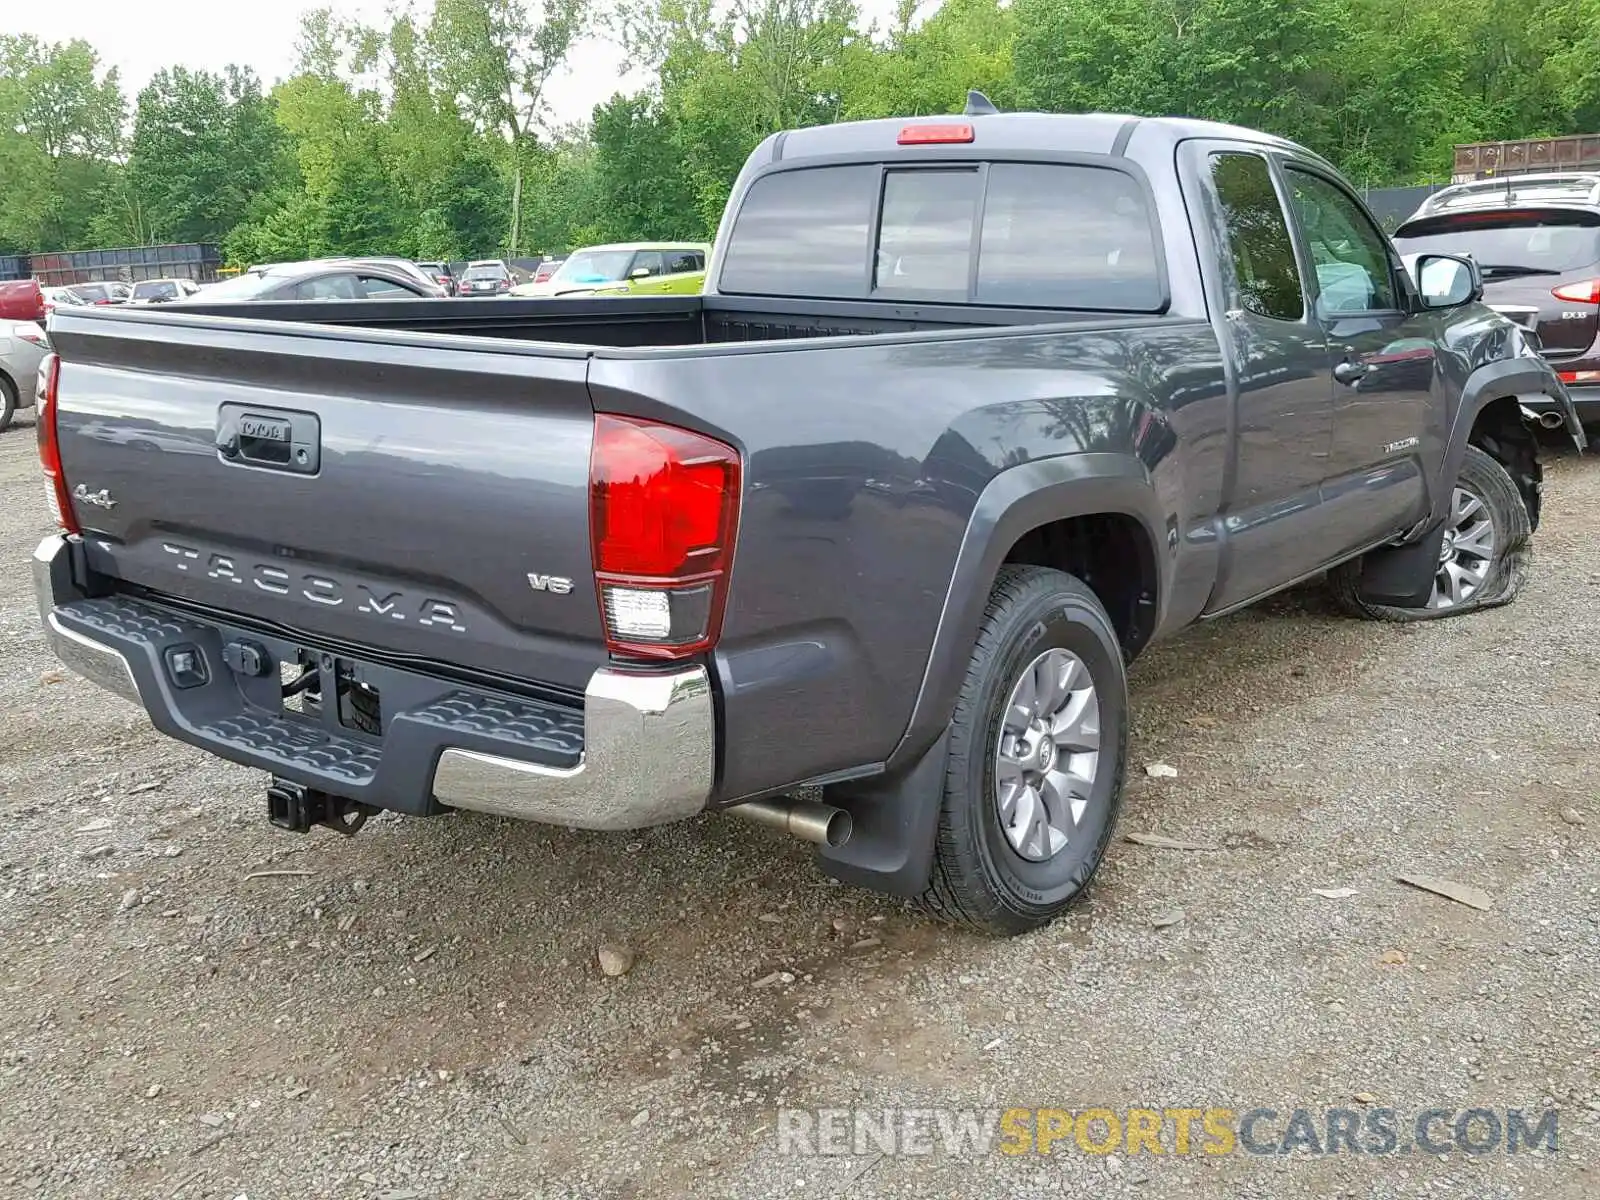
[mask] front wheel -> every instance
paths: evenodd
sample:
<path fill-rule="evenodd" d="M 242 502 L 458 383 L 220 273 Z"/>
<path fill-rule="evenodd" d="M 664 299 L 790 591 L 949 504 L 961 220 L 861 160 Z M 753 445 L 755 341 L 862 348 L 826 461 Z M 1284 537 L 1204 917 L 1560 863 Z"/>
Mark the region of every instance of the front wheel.
<path fill-rule="evenodd" d="M 1369 603 L 1360 598 L 1361 560 L 1343 564 L 1329 571 L 1329 582 L 1336 600 L 1351 614 L 1370 619 L 1403 622 L 1438 619 L 1511 602 L 1520 591 L 1531 569 L 1531 520 L 1522 496 L 1502 464 L 1478 446 L 1469 445 L 1453 488 L 1445 522 L 1444 538 L 1430 594 L 1424 608 L 1405 608 Z"/>
<path fill-rule="evenodd" d="M 13 421 L 18 405 L 19 397 L 14 384 L 4 375 L 0 375 L 0 431 L 7 429 Z"/>
<path fill-rule="evenodd" d="M 1004 566 L 994 586 L 950 727 L 949 755 L 932 876 L 923 905 L 938 916 L 991 934 L 1016 935 L 1047 924 L 1084 890 L 1103 859 L 1120 805 L 1128 725 L 1127 687 L 1122 652 L 1112 624 L 1095 594 L 1077 578 L 1045 567 Z"/>

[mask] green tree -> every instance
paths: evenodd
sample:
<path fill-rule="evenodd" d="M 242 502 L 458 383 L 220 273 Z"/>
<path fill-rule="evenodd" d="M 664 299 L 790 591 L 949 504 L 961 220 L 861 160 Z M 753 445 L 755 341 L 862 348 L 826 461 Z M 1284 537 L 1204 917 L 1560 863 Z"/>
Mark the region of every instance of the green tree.
<path fill-rule="evenodd" d="M 448 96 L 482 131 L 498 133 L 509 145 L 513 195 L 508 248 L 514 255 L 520 248 L 520 214 L 525 170 L 536 149 L 536 132 L 545 114 L 544 88 L 565 60 L 588 15 L 587 0 L 545 0 L 537 12 L 523 0 L 436 0 L 427 38 L 438 78 Z"/>
<path fill-rule="evenodd" d="M 216 242 L 252 215 L 257 199 L 285 181 L 292 169 L 285 155 L 277 122 L 253 72 L 230 65 L 222 76 L 178 67 L 158 73 L 139 96 L 128 165 L 130 190 L 153 236 L 161 240 Z"/>
<path fill-rule="evenodd" d="M 0 184 L 4 193 L 0 208 L 0 243 L 21 250 L 68 247 L 82 241 L 94 221 L 99 193 L 113 182 L 119 169 L 115 159 L 120 152 L 125 105 L 115 68 L 101 75 L 97 53 L 83 40 L 47 45 L 32 36 L 0 35 Z"/>

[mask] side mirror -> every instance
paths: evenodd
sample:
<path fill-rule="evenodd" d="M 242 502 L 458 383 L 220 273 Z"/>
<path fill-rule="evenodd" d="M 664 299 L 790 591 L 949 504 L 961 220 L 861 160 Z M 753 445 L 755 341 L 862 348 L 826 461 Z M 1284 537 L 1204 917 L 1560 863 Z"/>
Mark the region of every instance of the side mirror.
<path fill-rule="evenodd" d="M 650 277 L 651 271 L 645 267 L 638 267 L 629 272 L 629 278 L 633 280 L 641 279 Z"/>
<path fill-rule="evenodd" d="M 1423 307 L 1432 310 L 1448 309 L 1480 300 L 1483 295 L 1483 282 L 1476 262 L 1472 259 L 1453 255 L 1425 254 L 1419 257 L 1414 268 Z"/>

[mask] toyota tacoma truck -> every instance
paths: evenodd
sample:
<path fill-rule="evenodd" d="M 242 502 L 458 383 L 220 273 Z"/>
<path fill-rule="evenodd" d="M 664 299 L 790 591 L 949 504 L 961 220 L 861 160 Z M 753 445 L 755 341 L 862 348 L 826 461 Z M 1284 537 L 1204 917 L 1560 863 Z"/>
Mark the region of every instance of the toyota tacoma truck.
<path fill-rule="evenodd" d="M 1356 615 L 1400 622 L 1445 617 L 1510 601 L 1526 577 L 1542 482 L 1529 404 L 1554 402 L 1578 433 L 1566 389 L 1518 326 L 1485 306 L 1471 260 L 1426 253 L 1410 269 L 1330 164 L 1281 138 L 1197 120 L 1000 113 L 976 95 L 962 114 L 793 129 L 762 141 L 733 186 L 700 295 L 609 299 L 302 302 L 57 310 L 40 392 L 39 451 L 59 529 L 32 562 L 45 636 L 64 664 L 142 707 L 160 732 L 267 773 L 270 821 L 293 831 L 320 824 L 350 832 L 378 808 L 425 816 L 464 809 L 588 829 L 633 829 L 716 811 L 779 826 L 811 843 L 833 877 L 920 900 L 940 916 L 1000 935 L 1043 925 L 1086 887 L 1106 852 L 1122 794 L 1130 719 L 1125 666 L 1153 641 L 1324 572 Z"/>

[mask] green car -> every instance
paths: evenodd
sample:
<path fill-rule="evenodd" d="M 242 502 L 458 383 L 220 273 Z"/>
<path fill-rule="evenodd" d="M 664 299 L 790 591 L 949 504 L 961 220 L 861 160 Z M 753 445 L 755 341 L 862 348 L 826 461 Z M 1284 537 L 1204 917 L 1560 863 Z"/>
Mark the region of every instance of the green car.
<path fill-rule="evenodd" d="M 544 298 L 602 295 L 698 294 L 704 287 L 706 262 L 711 247 L 695 243 L 631 243 L 588 247 L 574 251 L 547 280 L 522 284 L 511 289 L 511 296 Z"/>

